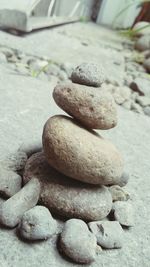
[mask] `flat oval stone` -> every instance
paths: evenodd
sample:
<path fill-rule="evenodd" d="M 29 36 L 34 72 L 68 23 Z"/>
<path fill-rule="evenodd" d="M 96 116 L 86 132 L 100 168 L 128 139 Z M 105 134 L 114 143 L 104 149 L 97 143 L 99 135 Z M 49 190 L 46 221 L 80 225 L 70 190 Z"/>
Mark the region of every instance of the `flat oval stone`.
<path fill-rule="evenodd" d="M 72 219 L 67 221 L 62 232 L 60 236 L 60 247 L 64 254 L 74 261 L 78 263 L 82 263 L 85 264 L 90 263 L 94 261 L 96 256 L 96 244 L 97 246 L 96 238 L 94 234 L 90 232 L 86 224 L 86 223 L 81 220 L 76 219 Z"/>
<path fill-rule="evenodd" d="M 71 78 L 72 82 L 89 86 L 99 87 L 104 81 L 105 80 L 104 76 L 105 77 L 103 68 L 97 64 L 93 63 L 82 63 L 81 65 L 77 66 L 73 72 L 72 73 Z"/>
<path fill-rule="evenodd" d="M 95 235 L 97 239 L 97 243 L 104 248 L 110 248 L 108 249 L 117 248 L 121 248 L 123 243 L 123 230 L 118 221 L 98 221 L 96 222 L 91 222 L 88 224 L 89 228 L 94 235 L 95 233 Z"/>
<path fill-rule="evenodd" d="M 104 129 L 104 130 L 112 128 L 116 126 L 117 122 L 117 112 L 116 105 L 114 99 L 109 92 L 108 92 L 99 88 L 95 88 L 77 84 L 69 82 L 62 84 L 56 86 L 53 93 L 53 97 L 58 106 L 68 113 L 70 115 L 74 117 L 87 127 L 93 129 Z"/>
<path fill-rule="evenodd" d="M 20 233 L 23 238 L 30 240 L 45 240 L 53 236 L 57 231 L 57 224 L 56 222 L 51 215 L 51 214 L 48 209 L 43 206 L 38 206 L 40 205 L 36 206 L 24 213 L 19 226 Z"/>
<path fill-rule="evenodd" d="M 122 158 L 120 154 L 113 144 L 109 141 L 103 138 L 94 131 L 90 131 L 84 128 L 73 119 L 66 116 L 58 115 L 50 118 L 46 123 L 43 132 L 43 147 L 46 158 L 50 165 L 62 173 L 68 176 L 86 183 L 103 185 L 114 184 L 118 184 L 120 180 L 123 170 L 123 162 Z"/>
<path fill-rule="evenodd" d="M 49 165 L 46 160 L 43 151 L 38 153 L 34 154 L 28 159 L 25 169 L 23 178 L 25 183 L 29 181 L 32 177 L 36 177 L 40 181 L 41 185 L 41 189 L 40 202 L 47 207 L 50 211 L 68 218 L 79 218 L 88 221 L 96 220 L 100 220 L 108 215 L 112 207 L 112 198 L 110 193 L 106 186 L 96 186 L 89 184 L 85 184 L 75 180 L 69 178 L 62 174 L 58 172 Z"/>

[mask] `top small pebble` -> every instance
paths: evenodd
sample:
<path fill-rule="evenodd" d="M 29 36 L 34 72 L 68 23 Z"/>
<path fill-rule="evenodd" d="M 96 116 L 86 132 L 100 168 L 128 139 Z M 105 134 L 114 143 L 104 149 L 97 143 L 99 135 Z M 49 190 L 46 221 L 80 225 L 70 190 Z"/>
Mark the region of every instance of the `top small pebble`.
<path fill-rule="evenodd" d="M 99 87 L 104 81 L 105 80 L 104 75 L 104 69 L 100 66 L 96 64 L 92 63 L 82 63 L 82 64 L 75 68 L 75 69 L 72 73 L 71 78 L 72 82 L 89 86 Z"/>

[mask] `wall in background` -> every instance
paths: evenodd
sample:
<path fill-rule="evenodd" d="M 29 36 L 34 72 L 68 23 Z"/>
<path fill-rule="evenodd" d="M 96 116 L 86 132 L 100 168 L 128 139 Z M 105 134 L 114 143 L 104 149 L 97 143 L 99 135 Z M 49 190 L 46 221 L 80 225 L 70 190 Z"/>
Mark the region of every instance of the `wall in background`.
<path fill-rule="evenodd" d="M 48 13 L 48 16 L 58 16 L 69 17 L 74 16 L 81 17 L 86 17 L 90 18 L 92 14 L 92 9 L 94 1 L 95 0 L 41 0 L 37 6 L 34 11 L 34 15 L 37 16 L 46 16 Z"/>
<path fill-rule="evenodd" d="M 54 11 L 55 15 L 60 16 L 70 16 L 87 17 L 91 17 L 92 8 L 93 2 L 93 0 L 61 0 L 57 0 L 56 2 L 55 9 Z"/>
<path fill-rule="evenodd" d="M 113 27 L 114 28 L 127 28 L 131 27 L 136 17 L 139 13 L 141 9 L 142 8 L 138 6 L 138 4 L 131 5 L 122 15 L 117 18 L 117 14 L 126 7 L 134 2 L 138 2 L 137 1 L 131 0 L 103 0 L 98 16 L 97 21 L 98 24 L 101 24 Z"/>

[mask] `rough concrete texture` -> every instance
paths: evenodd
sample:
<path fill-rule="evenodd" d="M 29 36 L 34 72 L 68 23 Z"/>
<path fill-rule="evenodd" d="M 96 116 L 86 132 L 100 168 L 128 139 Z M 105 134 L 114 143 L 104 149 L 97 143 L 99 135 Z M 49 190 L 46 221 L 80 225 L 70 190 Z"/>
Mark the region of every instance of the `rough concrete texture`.
<path fill-rule="evenodd" d="M 122 250 L 107 250 L 97 255 L 96 260 L 91 266 L 94 267 L 120 267 L 124 266 L 131 267 L 149 267 L 150 257 L 149 251 L 150 237 L 149 217 L 150 211 L 150 196 L 149 192 L 150 182 L 149 176 L 150 142 L 149 134 L 150 132 L 150 118 L 143 114 L 139 114 L 126 110 L 122 107 L 118 107 L 119 117 L 119 122 L 117 127 L 106 132 L 102 132 L 103 136 L 109 137 L 114 144 L 119 148 L 125 159 L 125 169 L 130 175 L 130 179 L 126 187 L 131 196 L 136 208 L 135 217 L 135 226 L 125 233 L 124 244 Z M 0 151 L 0 158 L 5 158 L 10 152 L 15 153 L 18 148 L 23 147 L 27 150 L 32 151 L 38 148 L 41 144 L 42 127 L 49 116 L 60 113 L 60 109 L 55 105 L 51 96 L 52 90 L 56 84 L 49 82 L 21 75 L 16 75 L 12 69 L 5 65 L 0 65 Z M 120 37 L 109 31 L 92 24 L 80 24 L 80 23 L 51 30 L 43 31 L 32 34 L 25 37 L 20 37 L 9 35 L 8 33 L 0 32 L 0 43 L 9 47 L 17 48 L 31 55 L 46 56 L 56 61 L 63 63 L 67 61 L 76 65 L 81 63 L 86 59 L 88 61 L 101 61 L 108 65 L 108 72 L 112 79 L 117 78 L 121 82 L 124 75 L 124 55 L 131 52 L 124 49 L 120 41 Z M 0 227 L 0 263 L 1 267 L 55 267 L 63 267 L 80 266 L 69 262 L 60 256 L 56 248 L 55 238 L 42 243 L 24 243 L 16 236 L 16 230 L 9 231 Z M 114 62 L 121 65 L 114 65 Z"/>

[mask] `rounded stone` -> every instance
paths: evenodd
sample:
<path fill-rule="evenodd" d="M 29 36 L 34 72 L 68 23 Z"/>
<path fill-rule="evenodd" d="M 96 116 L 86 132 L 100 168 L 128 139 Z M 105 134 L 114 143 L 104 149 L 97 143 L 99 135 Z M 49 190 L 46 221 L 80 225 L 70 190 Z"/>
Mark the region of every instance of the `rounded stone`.
<path fill-rule="evenodd" d="M 104 91 L 100 89 L 72 83 L 67 83 L 56 86 L 53 93 L 53 97 L 58 106 L 68 113 L 70 115 L 74 117 L 87 127 L 93 129 L 104 129 L 104 130 L 112 128 L 116 126 L 117 122 L 117 112 L 116 105 L 113 98 L 110 93 Z"/>
<path fill-rule="evenodd" d="M 140 51 L 142 51 L 149 50 L 150 48 L 150 35 L 145 35 L 141 37 L 136 41 L 135 46 L 135 48 Z"/>
<path fill-rule="evenodd" d="M 104 76 L 105 77 L 103 68 L 97 64 L 93 63 L 82 63 L 81 65 L 77 66 L 73 72 L 72 73 L 71 78 L 72 82 L 89 86 L 99 87 L 104 81 L 105 80 Z"/>
<path fill-rule="evenodd" d="M 117 185 L 114 185 L 112 186 L 109 187 L 110 194 L 111 192 L 113 202 L 118 201 L 127 201 L 130 197 L 130 195 L 119 186 Z"/>
<path fill-rule="evenodd" d="M 23 237 L 30 240 L 42 240 L 50 238 L 50 237 L 56 233 L 57 225 L 56 221 L 54 220 L 49 211 L 46 207 L 42 206 L 35 206 L 35 207 L 31 209 L 24 213 L 20 223 L 20 232 Z"/>
<path fill-rule="evenodd" d="M 0 196 L 8 198 L 13 196 L 14 195 L 19 191 L 21 190 L 22 184 L 22 177 L 15 172 L 10 170 L 6 170 L 0 167 Z"/>
<path fill-rule="evenodd" d="M 112 91 L 112 96 L 113 96 L 116 103 L 120 105 L 121 105 L 126 101 L 130 99 L 131 94 L 131 90 L 130 88 L 126 86 L 121 86 L 123 87 L 114 87 Z"/>
<path fill-rule="evenodd" d="M 86 183 L 96 184 L 103 185 L 114 184 L 118 184 L 120 180 L 123 170 L 123 162 L 122 158 L 120 154 L 114 145 L 109 141 L 103 138 L 94 131 L 90 131 L 84 128 L 73 119 L 66 116 L 58 115 L 50 118 L 46 123 L 43 132 L 43 146 L 44 152 L 48 161 L 50 165 L 62 173 L 68 176 Z"/>
<path fill-rule="evenodd" d="M 96 251 L 97 245 L 96 238 L 94 234 L 90 232 L 86 224 L 81 220 L 76 219 L 72 219 L 67 221 L 61 234 L 60 239 L 60 247 L 63 253 L 74 261 L 78 263 L 82 263 L 85 264 L 90 263 L 95 260 L 96 255 Z"/>
<path fill-rule="evenodd" d="M 109 214 L 112 207 L 112 198 L 110 193 L 106 186 L 96 186 L 89 184 L 85 184 L 78 181 L 65 176 L 54 169 L 46 162 L 45 156 L 43 152 L 38 153 L 34 154 L 28 159 L 25 169 L 23 178 L 25 183 L 29 181 L 32 177 L 36 177 L 40 181 L 41 189 L 40 202 L 50 210 L 50 211 L 68 218 L 79 218 L 87 221 L 100 220 L 104 218 Z"/>
<path fill-rule="evenodd" d="M 145 59 L 145 60 L 143 64 L 148 73 L 150 73 L 150 58 L 149 58 Z"/>
<path fill-rule="evenodd" d="M 123 230 L 118 221 L 97 221 L 95 222 L 91 222 L 88 224 L 89 228 L 94 235 L 95 235 L 97 239 L 97 243 L 104 248 L 108 248 L 110 249 L 117 248 L 121 248 L 123 243 Z"/>
<path fill-rule="evenodd" d="M 150 34 L 150 23 L 146 21 L 142 21 L 138 22 L 134 25 L 133 30 L 135 31 L 135 35 L 138 36 L 147 35 L 145 34 Z"/>
<path fill-rule="evenodd" d="M 150 106 L 148 106 L 144 108 L 144 113 L 145 115 L 150 116 Z"/>
<path fill-rule="evenodd" d="M 114 212 L 114 217 L 117 222 L 118 220 L 120 224 L 124 226 L 129 227 L 134 225 L 134 212 L 133 207 L 131 203 L 132 202 L 126 201 L 117 201 L 115 202 L 114 203 L 112 209 L 113 214 Z"/>

